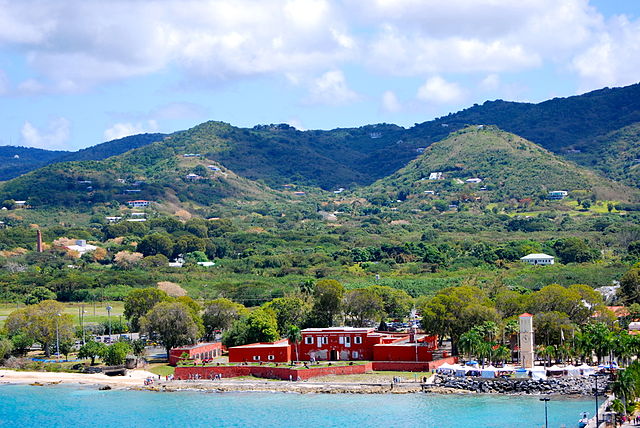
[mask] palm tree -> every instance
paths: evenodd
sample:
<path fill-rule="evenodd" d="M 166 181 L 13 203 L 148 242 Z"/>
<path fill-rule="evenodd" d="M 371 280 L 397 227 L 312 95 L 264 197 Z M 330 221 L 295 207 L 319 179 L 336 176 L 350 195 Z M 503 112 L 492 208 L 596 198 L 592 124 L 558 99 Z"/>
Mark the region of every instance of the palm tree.
<path fill-rule="evenodd" d="M 462 334 L 458 341 L 458 348 L 460 352 L 464 355 L 465 353 L 470 359 L 472 355 L 477 355 L 480 346 L 483 341 L 481 337 L 476 330 L 471 330 Z"/>
<path fill-rule="evenodd" d="M 512 355 L 511 350 L 507 347 L 503 345 L 501 345 L 494 349 L 493 354 L 496 361 L 500 361 L 504 363 L 508 360 L 510 360 Z"/>
<path fill-rule="evenodd" d="M 547 361 L 551 365 L 551 360 L 556 354 L 556 349 L 554 345 L 550 345 L 544 346 L 542 345 L 538 347 L 537 353 L 540 357 L 544 358 L 545 362 L 544 366 L 546 367 L 547 365 Z"/>
<path fill-rule="evenodd" d="M 632 370 L 623 370 L 618 372 L 617 378 L 612 385 L 612 391 L 617 397 L 622 399 L 622 403 L 624 407 L 624 414 L 627 414 L 626 409 L 627 403 L 631 403 L 635 401 L 636 397 L 636 392 L 638 388 L 636 384 L 634 374 Z"/>
<path fill-rule="evenodd" d="M 299 327 L 295 326 L 290 326 L 287 332 L 287 339 L 294 344 L 296 355 L 296 361 L 299 361 L 298 348 L 298 343 L 300 343 L 302 339 L 301 331 Z"/>

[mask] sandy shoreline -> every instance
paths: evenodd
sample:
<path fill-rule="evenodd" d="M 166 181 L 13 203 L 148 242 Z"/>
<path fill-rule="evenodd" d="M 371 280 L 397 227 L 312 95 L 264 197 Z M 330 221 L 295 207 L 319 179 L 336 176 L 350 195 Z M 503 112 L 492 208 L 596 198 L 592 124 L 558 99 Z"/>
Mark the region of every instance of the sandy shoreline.
<path fill-rule="evenodd" d="M 133 389 L 171 392 L 183 390 L 197 390 L 213 392 L 238 392 L 242 391 L 265 392 L 324 393 L 364 393 L 368 394 L 393 393 L 414 393 L 422 391 L 422 385 L 416 382 L 386 383 L 376 383 L 342 382 L 338 379 L 327 381 L 312 382 L 308 381 L 299 382 L 276 381 L 249 379 L 236 379 L 209 381 L 172 381 L 158 380 L 158 376 L 144 370 L 129 370 L 126 376 L 107 376 L 103 374 L 91 374 L 69 373 L 18 371 L 8 369 L 0 369 L 0 384 L 32 384 L 45 386 L 58 384 L 108 386 L 117 389 Z M 156 379 L 152 385 L 145 385 L 144 380 L 150 377 Z M 443 388 L 429 392 L 447 393 Z"/>
<path fill-rule="evenodd" d="M 109 376 L 102 374 L 90 374 L 43 372 L 17 371 L 8 369 L 0 369 L 0 386 L 14 384 L 49 386 L 58 384 L 92 386 L 99 387 L 108 386 L 113 389 L 123 389 L 144 390 L 160 392 L 194 391 L 213 392 L 251 392 L 314 393 L 337 394 L 343 393 L 358 394 L 403 394 L 423 392 L 433 394 L 456 394 L 460 395 L 480 394 L 476 392 L 431 385 L 425 389 L 420 382 L 401 382 L 397 383 L 385 382 L 366 383 L 353 381 L 345 382 L 337 377 L 315 381 L 299 381 L 293 382 L 242 378 L 238 379 L 183 381 L 172 381 L 158 380 L 158 376 L 144 370 L 129 370 L 126 376 Z M 153 385 L 145 385 L 146 378 L 155 378 Z"/>

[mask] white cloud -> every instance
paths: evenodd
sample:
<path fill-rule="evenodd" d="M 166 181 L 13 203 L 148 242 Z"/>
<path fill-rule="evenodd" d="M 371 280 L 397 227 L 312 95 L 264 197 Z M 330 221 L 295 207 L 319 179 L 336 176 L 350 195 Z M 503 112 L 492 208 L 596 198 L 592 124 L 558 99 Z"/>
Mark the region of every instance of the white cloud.
<path fill-rule="evenodd" d="M 158 123 L 154 120 L 149 120 L 145 122 L 131 123 L 116 123 L 104 132 L 104 137 L 105 141 L 109 141 L 118 139 L 133 135 L 158 131 Z"/>
<path fill-rule="evenodd" d="M 310 90 L 308 101 L 313 104 L 338 105 L 348 104 L 359 99 L 359 95 L 348 87 L 344 74 L 339 70 L 333 70 L 325 73 L 313 81 Z"/>
<path fill-rule="evenodd" d="M 390 90 L 388 90 L 383 93 L 382 98 L 382 107 L 386 112 L 390 112 L 392 113 L 400 111 L 402 107 L 395 93 Z"/>
<path fill-rule="evenodd" d="M 45 130 L 38 129 L 30 121 L 25 121 L 21 131 L 23 142 L 27 147 L 35 147 L 47 149 L 66 149 L 65 145 L 68 141 L 70 137 L 70 132 L 71 124 L 69 120 L 63 117 L 52 119 Z"/>
<path fill-rule="evenodd" d="M 480 83 L 480 88 L 485 91 L 494 91 L 500 87 L 500 79 L 499 75 L 495 74 L 488 74 Z"/>
<path fill-rule="evenodd" d="M 371 0 L 363 7 L 362 0 L 130 0 L 59 0 L 46 2 L 39 0 L 0 0 L 0 49 L 20 53 L 35 78 L 25 81 L 17 90 L 18 94 L 78 92 L 109 82 L 175 69 L 181 72 L 185 82 L 221 82 L 268 74 L 284 75 L 294 84 L 309 84 L 307 76 L 316 76 L 324 70 L 338 69 L 348 64 L 359 65 L 386 76 L 420 76 L 453 73 L 495 74 L 533 70 L 550 64 L 564 71 L 569 70 L 581 78 L 585 87 L 630 83 L 637 74 L 639 21 L 631 21 L 623 17 L 606 21 L 587 0 L 450 0 L 443 2 L 424 0 Z"/>
<path fill-rule="evenodd" d="M 305 131 L 306 129 L 303 125 L 301 121 L 297 118 L 293 118 L 285 122 L 289 125 L 300 131 Z"/>
<path fill-rule="evenodd" d="M 602 33 L 590 47 L 576 56 L 571 64 L 581 79 L 581 90 L 585 91 L 594 89 L 604 86 L 620 86 L 640 82 L 638 74 L 640 67 L 640 20 L 632 22 L 625 17 L 615 17 L 609 23 L 607 31 Z"/>
<path fill-rule="evenodd" d="M 23 51 L 29 65 L 47 81 L 53 91 L 80 91 L 100 83 L 153 73 L 173 65 L 200 79 L 227 79 L 271 73 L 282 73 L 330 67 L 351 57 L 356 43 L 340 10 L 331 2 L 324 0 L 181 0 L 147 1 L 114 0 L 110 2 L 61 0 L 53 2 L 0 0 L 0 46 L 8 45 Z"/>
<path fill-rule="evenodd" d="M 419 100 L 431 103 L 444 104 L 449 104 L 459 102 L 465 97 L 463 91 L 457 83 L 448 82 L 438 75 L 430 78 L 418 89 L 417 96 Z"/>

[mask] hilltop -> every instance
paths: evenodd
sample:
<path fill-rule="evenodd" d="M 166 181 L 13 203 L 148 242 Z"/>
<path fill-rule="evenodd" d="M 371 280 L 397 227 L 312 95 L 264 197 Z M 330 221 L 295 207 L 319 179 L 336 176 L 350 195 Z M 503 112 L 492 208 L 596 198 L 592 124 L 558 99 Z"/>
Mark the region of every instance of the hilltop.
<path fill-rule="evenodd" d="M 395 172 L 405 166 L 428 146 L 447 137 L 450 133 L 474 124 L 493 125 L 531 141 L 558 155 L 572 160 L 588 168 L 595 167 L 610 178 L 622 179 L 615 168 L 607 168 L 603 159 L 607 157 L 615 158 L 618 154 L 616 144 L 611 151 L 605 143 L 628 127 L 638 126 L 640 122 L 640 84 L 619 88 L 606 88 L 577 96 L 554 99 L 535 104 L 499 100 L 489 101 L 446 116 L 418 124 L 408 129 L 392 124 L 379 124 L 350 128 L 300 131 L 286 124 L 272 125 L 259 125 L 252 128 L 240 128 L 221 122 L 209 121 L 190 129 L 169 134 L 142 134 L 104 143 L 76 152 L 36 153 L 34 161 L 21 160 L 19 167 L 13 164 L 0 167 L 0 179 L 8 179 L 54 162 L 82 160 L 100 160 L 167 139 L 179 150 L 203 154 L 209 159 L 223 164 L 240 175 L 253 180 L 261 180 L 275 188 L 288 183 L 318 187 L 328 190 L 368 185 Z M 629 184 L 638 185 L 632 181 L 622 177 Z"/>
<path fill-rule="evenodd" d="M 83 210 L 94 204 L 108 204 L 117 203 L 125 205 L 128 200 L 147 200 L 160 203 L 155 206 L 161 211 L 172 213 L 185 209 L 189 211 L 204 210 L 201 215 L 211 215 L 205 208 L 220 205 L 229 207 L 249 202 L 275 201 L 280 195 L 263 184 L 246 179 L 201 154 L 185 151 L 193 146 L 176 146 L 169 137 L 161 141 L 100 161 L 63 162 L 46 166 L 0 185 L 0 199 L 27 199 L 29 205 L 36 208 L 69 208 Z"/>
<path fill-rule="evenodd" d="M 397 172 L 367 188 L 365 192 L 373 200 L 384 194 L 390 200 L 428 200 L 440 197 L 466 202 L 480 200 L 494 202 L 531 198 L 544 199 L 550 190 L 580 191 L 583 195 L 592 194 L 598 199 L 628 199 L 636 191 L 599 176 L 593 172 L 565 160 L 526 139 L 491 126 L 470 126 L 452 133 L 449 137 L 428 147 L 419 157 Z"/>

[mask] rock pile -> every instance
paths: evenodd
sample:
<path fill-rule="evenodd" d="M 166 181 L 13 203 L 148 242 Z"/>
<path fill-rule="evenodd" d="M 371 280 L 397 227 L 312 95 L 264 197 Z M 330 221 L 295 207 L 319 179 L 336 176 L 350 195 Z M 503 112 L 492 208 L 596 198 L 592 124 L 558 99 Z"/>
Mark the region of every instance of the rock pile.
<path fill-rule="evenodd" d="M 549 394 L 572 395 L 593 395 L 595 386 L 594 379 L 587 377 L 563 377 L 544 380 L 520 379 L 487 379 L 471 377 L 456 377 L 439 375 L 435 375 L 433 386 L 482 393 L 496 393 L 521 395 L 528 394 Z M 607 388 L 607 382 L 603 379 L 598 380 L 598 388 L 599 392 L 604 392 Z"/>

